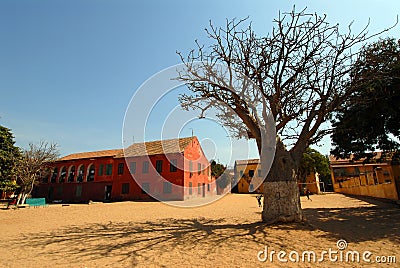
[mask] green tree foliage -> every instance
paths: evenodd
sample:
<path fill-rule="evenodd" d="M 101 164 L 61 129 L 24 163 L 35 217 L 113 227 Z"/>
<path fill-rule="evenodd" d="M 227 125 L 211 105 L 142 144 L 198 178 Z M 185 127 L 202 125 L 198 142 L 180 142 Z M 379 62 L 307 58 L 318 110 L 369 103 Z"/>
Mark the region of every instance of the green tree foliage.
<path fill-rule="evenodd" d="M 307 175 L 313 172 L 317 172 L 320 177 L 320 181 L 327 183 L 325 184 L 331 183 L 331 173 L 329 165 L 329 161 L 328 157 L 323 155 L 316 150 L 315 149 L 307 148 L 303 156 L 300 168 L 299 173 L 304 183 Z"/>
<path fill-rule="evenodd" d="M 226 168 L 225 166 L 219 163 L 218 163 L 214 160 L 213 160 L 210 162 L 211 166 L 211 175 L 217 178 L 223 174 Z"/>
<path fill-rule="evenodd" d="M 213 160 L 210 162 L 211 166 L 211 175 L 217 179 L 216 181 L 218 185 L 220 188 L 224 188 L 228 186 L 231 182 L 231 179 L 228 174 L 224 173 L 226 169 L 226 166 L 222 165 L 223 164 L 218 163 L 214 160 Z"/>
<path fill-rule="evenodd" d="M 3 126 L 0 126 L 0 191 L 13 191 L 16 187 L 15 183 L 12 182 L 15 169 L 15 164 L 17 160 L 20 156 L 19 148 L 15 146 L 15 142 L 11 130 Z"/>
<path fill-rule="evenodd" d="M 356 158 L 365 157 L 369 157 L 368 151 L 372 152 L 377 150 L 390 151 L 398 150 L 399 144 L 395 137 L 400 138 L 400 43 L 392 38 L 380 40 L 374 43 L 364 46 L 361 50 L 358 59 L 354 65 L 351 75 L 351 82 L 349 87 L 355 92 L 339 113 L 335 122 L 333 123 L 334 131 L 332 138 L 334 148 L 331 153 L 338 157 L 347 158 L 350 154 L 354 154 Z"/>

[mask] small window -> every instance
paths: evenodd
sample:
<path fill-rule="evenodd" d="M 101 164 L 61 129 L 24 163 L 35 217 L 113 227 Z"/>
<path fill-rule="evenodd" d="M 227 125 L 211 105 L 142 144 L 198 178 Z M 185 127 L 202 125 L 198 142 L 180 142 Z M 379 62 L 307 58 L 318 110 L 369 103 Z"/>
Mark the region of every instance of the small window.
<path fill-rule="evenodd" d="M 240 170 L 240 177 L 243 177 L 243 170 Z"/>
<path fill-rule="evenodd" d="M 249 191 L 252 192 L 254 191 L 254 186 L 255 185 L 251 184 L 249 186 Z"/>
<path fill-rule="evenodd" d="M 106 167 L 106 175 L 112 175 L 112 164 L 107 164 Z"/>
<path fill-rule="evenodd" d="M 123 183 L 122 185 L 122 189 L 121 194 L 129 194 L 130 184 L 128 183 Z"/>
<path fill-rule="evenodd" d="M 149 193 L 150 191 L 150 184 L 148 183 L 142 183 L 142 193 L 145 194 Z"/>
<path fill-rule="evenodd" d="M 261 177 L 261 170 L 259 168 L 258 173 L 258 177 Z"/>
<path fill-rule="evenodd" d="M 249 177 L 252 177 L 250 178 L 254 177 L 254 170 L 249 170 Z"/>
<path fill-rule="evenodd" d="M 103 176 L 104 172 L 104 164 L 100 164 L 99 169 L 99 173 L 98 171 L 99 175 L 99 176 Z"/>
<path fill-rule="evenodd" d="M 130 162 L 129 167 L 130 165 L 130 172 L 131 174 L 135 174 L 136 172 L 136 162 Z"/>
<path fill-rule="evenodd" d="M 210 184 L 207 184 L 207 191 L 210 192 L 211 186 L 210 188 Z"/>
<path fill-rule="evenodd" d="M 148 173 L 149 169 L 148 171 L 149 167 L 149 163 L 150 162 L 146 161 L 144 163 L 143 161 L 142 173 Z"/>
<path fill-rule="evenodd" d="M 170 172 L 176 172 L 177 170 L 177 161 L 176 159 L 172 159 L 170 163 Z"/>
<path fill-rule="evenodd" d="M 202 184 L 198 183 L 198 194 L 201 194 L 201 185 Z"/>
<path fill-rule="evenodd" d="M 189 195 L 192 195 L 192 182 L 189 182 Z"/>
<path fill-rule="evenodd" d="M 164 182 L 163 185 L 163 193 L 172 193 L 172 183 L 170 182 Z"/>
<path fill-rule="evenodd" d="M 198 162 L 198 175 L 202 174 L 201 173 L 201 167 L 202 167 L 200 162 L 199 164 Z"/>
<path fill-rule="evenodd" d="M 189 171 L 192 172 L 193 170 L 193 163 L 190 159 L 189 164 Z"/>
<path fill-rule="evenodd" d="M 205 165 L 203 163 L 202 168 L 202 174 L 205 175 Z"/>
<path fill-rule="evenodd" d="M 163 172 L 162 171 L 162 167 L 163 161 L 161 160 L 156 160 L 156 171 L 159 173 Z"/>
<path fill-rule="evenodd" d="M 124 168 L 124 163 L 119 163 L 118 166 L 118 175 L 119 175 L 123 174 Z"/>

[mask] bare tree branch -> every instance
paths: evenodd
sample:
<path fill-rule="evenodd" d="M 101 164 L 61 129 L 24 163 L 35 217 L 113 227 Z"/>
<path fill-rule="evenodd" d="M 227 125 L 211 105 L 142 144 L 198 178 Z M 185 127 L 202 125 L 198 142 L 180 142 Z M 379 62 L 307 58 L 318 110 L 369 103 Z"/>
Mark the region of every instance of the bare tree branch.
<path fill-rule="evenodd" d="M 44 176 L 48 173 L 48 169 L 51 163 L 55 161 L 59 156 L 58 145 L 54 143 L 50 143 L 42 141 L 37 144 L 30 143 L 29 148 L 22 151 L 21 158 L 17 161 L 16 170 L 17 182 L 21 187 L 22 193 L 25 197 L 31 193 L 34 185 L 40 177 Z"/>

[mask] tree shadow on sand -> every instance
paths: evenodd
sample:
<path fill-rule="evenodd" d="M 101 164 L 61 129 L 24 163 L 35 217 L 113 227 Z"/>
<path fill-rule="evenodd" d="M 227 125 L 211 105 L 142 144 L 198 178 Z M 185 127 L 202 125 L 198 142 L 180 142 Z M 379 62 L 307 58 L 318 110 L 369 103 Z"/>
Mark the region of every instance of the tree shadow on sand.
<path fill-rule="evenodd" d="M 35 248 L 38 252 L 36 254 L 41 255 L 40 249 L 45 250 L 46 247 L 53 247 L 54 251 L 65 256 L 73 254 L 75 258 L 96 259 L 117 254 L 121 260 L 131 259 L 132 264 L 136 264 L 140 258 L 140 262 L 144 262 L 149 258 L 148 253 L 152 251 L 165 252 L 179 248 L 187 252 L 193 250 L 201 243 L 202 250 L 213 252 L 218 245 L 222 243 L 228 243 L 233 240 L 248 241 L 263 243 L 267 236 L 267 229 L 262 223 L 249 223 L 237 225 L 229 224 L 223 224 L 223 220 L 212 220 L 200 218 L 198 219 L 166 219 L 159 221 L 149 221 L 141 223 L 136 222 L 99 224 L 91 224 L 84 227 L 71 226 L 67 228 L 63 228 L 51 233 L 40 233 L 34 234 L 24 237 L 25 246 Z"/>
<path fill-rule="evenodd" d="M 67 258 L 80 258 L 92 260 L 110 256 L 117 256 L 122 261 L 128 261 L 134 265 L 152 260 L 155 253 L 172 251 L 193 252 L 201 249 L 205 254 L 213 252 L 222 244 L 226 247 L 241 245 L 257 247 L 268 243 L 269 246 L 282 247 L 292 246 L 291 242 L 286 240 L 288 236 L 281 236 L 280 232 L 285 232 L 295 239 L 298 231 L 307 231 L 312 239 L 313 231 L 319 231 L 315 238 L 321 236 L 329 240 L 335 241 L 340 238 L 344 238 L 349 242 L 375 241 L 381 239 L 388 239 L 396 243 L 400 243 L 399 236 L 400 209 L 395 206 L 387 206 L 338 209 L 304 209 L 308 221 L 304 223 L 268 226 L 260 222 L 237 224 L 230 224 L 224 219 L 217 220 L 201 218 L 193 219 L 165 219 L 158 221 L 134 222 L 110 222 L 106 224 L 89 224 L 85 226 L 70 226 L 66 228 L 62 228 L 50 233 L 37 233 L 28 235 L 21 240 L 25 243 L 24 247 L 35 249 L 35 254 L 39 255 L 49 251 L 49 247 L 56 252 Z"/>
<path fill-rule="evenodd" d="M 370 198 L 358 197 L 351 196 L 375 206 L 367 206 L 351 208 L 325 208 L 305 209 L 303 210 L 308 222 L 312 228 L 318 229 L 326 232 L 326 236 L 333 237 L 339 239 L 345 239 L 349 242 L 354 242 L 375 241 L 381 239 L 387 239 L 400 245 L 400 210 L 399 206 L 391 203 L 384 203 Z"/>

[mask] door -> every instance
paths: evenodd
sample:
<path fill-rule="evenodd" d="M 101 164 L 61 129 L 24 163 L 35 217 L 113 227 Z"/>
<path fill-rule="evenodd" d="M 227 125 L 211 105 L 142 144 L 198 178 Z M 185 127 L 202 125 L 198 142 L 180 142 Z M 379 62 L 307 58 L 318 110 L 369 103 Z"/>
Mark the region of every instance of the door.
<path fill-rule="evenodd" d="M 202 196 L 205 197 L 205 183 L 202 184 L 203 191 Z"/>
<path fill-rule="evenodd" d="M 111 200 L 111 197 L 112 185 L 106 185 L 105 188 L 105 200 Z"/>
<path fill-rule="evenodd" d="M 54 199 L 53 195 L 54 189 L 53 187 L 49 187 L 48 190 L 48 201 L 53 201 L 53 197 Z"/>
<path fill-rule="evenodd" d="M 75 194 L 76 197 L 80 198 L 82 194 L 82 185 L 77 185 L 76 189 Z"/>

